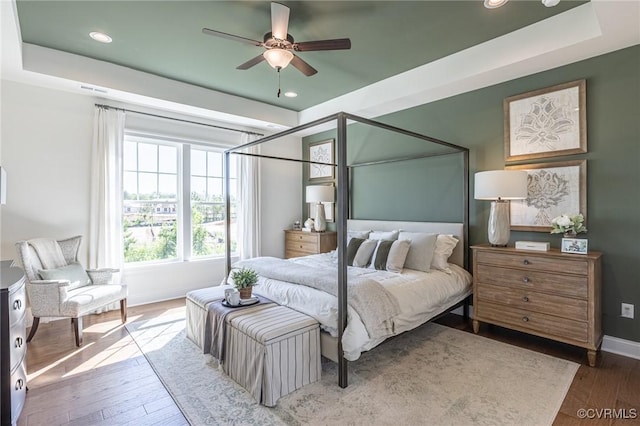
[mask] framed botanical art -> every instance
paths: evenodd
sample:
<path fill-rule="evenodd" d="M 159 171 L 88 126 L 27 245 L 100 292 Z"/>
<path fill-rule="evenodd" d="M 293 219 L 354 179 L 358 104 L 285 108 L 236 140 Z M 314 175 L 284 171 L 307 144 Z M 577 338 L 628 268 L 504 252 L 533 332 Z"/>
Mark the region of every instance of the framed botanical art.
<path fill-rule="evenodd" d="M 505 161 L 513 161 L 560 156 L 587 152 L 586 117 L 586 81 L 583 79 L 509 97 L 504 100 L 504 127 Z"/>
<path fill-rule="evenodd" d="M 309 180 L 320 180 L 333 179 L 334 175 L 334 139 L 309 144 L 309 165 Z"/>
<path fill-rule="evenodd" d="M 526 170 L 528 177 L 528 194 L 526 200 L 510 201 L 510 218 L 512 230 L 523 231 L 548 232 L 552 229 L 551 222 L 553 218 L 563 214 L 575 214 L 582 213 L 586 221 L 586 175 L 587 171 L 585 159 L 576 161 L 507 166 L 506 170 Z"/>

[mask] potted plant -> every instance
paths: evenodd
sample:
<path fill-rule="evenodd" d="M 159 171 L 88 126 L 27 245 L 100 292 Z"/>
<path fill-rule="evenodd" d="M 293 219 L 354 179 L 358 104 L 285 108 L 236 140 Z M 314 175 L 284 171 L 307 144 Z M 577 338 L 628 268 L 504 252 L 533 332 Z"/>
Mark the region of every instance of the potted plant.
<path fill-rule="evenodd" d="M 233 271 L 231 275 L 235 288 L 239 290 L 241 299 L 246 299 L 251 297 L 252 291 L 252 287 L 257 284 L 258 280 L 258 276 L 257 272 L 252 269 L 248 268 L 241 268 L 241 269 Z"/>

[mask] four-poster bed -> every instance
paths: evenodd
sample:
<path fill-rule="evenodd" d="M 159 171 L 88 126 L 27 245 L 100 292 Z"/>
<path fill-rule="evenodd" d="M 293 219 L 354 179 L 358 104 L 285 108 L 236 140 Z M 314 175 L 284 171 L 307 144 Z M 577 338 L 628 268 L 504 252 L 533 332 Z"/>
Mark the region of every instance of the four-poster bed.
<path fill-rule="evenodd" d="M 225 153 L 226 253 L 226 265 L 227 275 L 231 270 L 231 242 L 229 238 L 231 213 L 230 206 L 230 181 L 227 172 L 230 168 L 230 156 L 234 154 L 304 163 L 314 163 L 308 160 L 277 157 L 244 152 L 248 148 L 336 121 L 336 144 L 337 162 L 329 165 L 337 168 L 336 227 L 338 237 L 337 258 L 337 286 L 332 291 L 337 299 L 336 339 L 323 338 L 327 348 L 335 342 L 336 356 L 326 355 L 338 362 L 339 386 L 345 388 L 348 383 L 347 370 L 348 362 L 345 356 L 344 340 L 349 310 L 348 289 L 351 280 L 355 280 L 353 273 L 348 274 L 347 248 L 347 231 L 349 226 L 366 227 L 368 223 L 349 220 L 349 212 L 353 210 L 350 188 L 354 177 L 349 171 L 355 168 L 450 155 L 457 155 L 461 157 L 460 175 L 462 222 L 455 224 L 435 223 L 414 229 L 418 231 L 457 235 L 460 241 L 451 263 L 464 272 L 460 278 L 462 283 L 470 279 L 463 274 L 468 267 L 468 149 L 427 136 L 364 118 L 341 112 L 319 120 L 312 122 L 229 149 Z M 415 152 L 386 159 L 347 164 L 347 142 L 348 121 L 397 134 L 399 137 L 416 139 L 430 145 L 431 149 L 424 152 Z M 435 316 L 460 304 L 461 300 L 468 300 L 469 288 L 458 288 L 446 301 L 442 301 L 438 307 L 430 307 L 430 312 L 414 322 L 408 322 L 404 328 L 408 330 L 431 319 Z M 413 225 L 409 222 L 391 222 L 379 221 L 374 225 L 378 227 L 401 226 L 407 230 Z M 389 336 L 396 334 L 393 330 L 387 336 L 377 336 L 363 346 L 364 350 L 373 347 Z M 276 293 L 269 293 L 270 297 L 277 299 Z M 331 279 L 335 280 L 335 268 Z M 442 148 L 434 150 L 433 146 Z M 355 316 L 352 309 L 351 316 Z"/>

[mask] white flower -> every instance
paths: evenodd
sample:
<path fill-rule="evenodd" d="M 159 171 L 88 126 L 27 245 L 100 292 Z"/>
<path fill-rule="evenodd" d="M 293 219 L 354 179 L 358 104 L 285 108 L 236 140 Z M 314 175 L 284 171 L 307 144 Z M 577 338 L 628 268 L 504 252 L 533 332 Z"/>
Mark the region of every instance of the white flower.
<path fill-rule="evenodd" d="M 563 215 L 559 217 L 558 217 L 556 221 L 557 225 L 564 227 L 569 227 L 569 226 L 573 225 L 573 223 L 571 219 L 567 215 Z"/>

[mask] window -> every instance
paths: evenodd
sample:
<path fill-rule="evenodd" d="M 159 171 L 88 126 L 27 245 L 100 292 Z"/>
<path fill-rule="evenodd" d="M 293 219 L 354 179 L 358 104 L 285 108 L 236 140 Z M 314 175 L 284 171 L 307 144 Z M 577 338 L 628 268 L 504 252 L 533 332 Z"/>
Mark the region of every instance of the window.
<path fill-rule="evenodd" d="M 125 135 L 123 159 L 123 207 L 124 257 L 126 263 L 167 260 L 188 259 L 195 257 L 224 255 L 225 246 L 224 237 L 223 154 L 221 149 L 200 147 L 196 148 L 189 144 L 168 142 L 151 138 L 129 135 Z M 232 251 L 236 249 L 235 234 L 236 190 L 235 161 L 231 161 L 233 166 L 230 172 L 232 209 Z M 183 196 L 190 192 L 191 196 Z"/>

